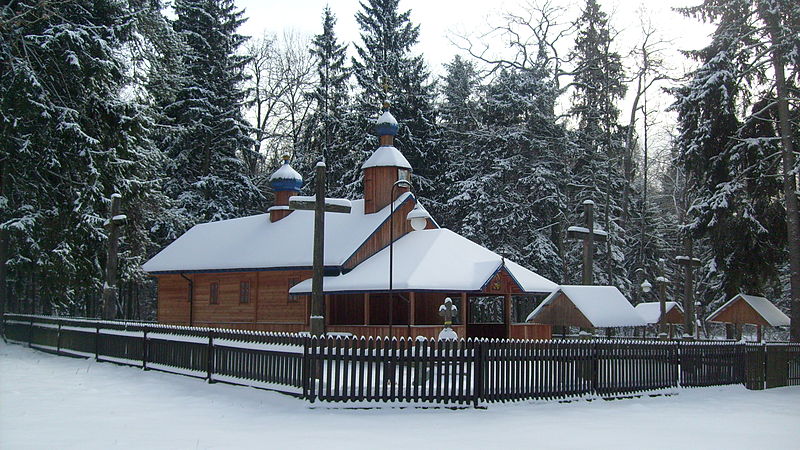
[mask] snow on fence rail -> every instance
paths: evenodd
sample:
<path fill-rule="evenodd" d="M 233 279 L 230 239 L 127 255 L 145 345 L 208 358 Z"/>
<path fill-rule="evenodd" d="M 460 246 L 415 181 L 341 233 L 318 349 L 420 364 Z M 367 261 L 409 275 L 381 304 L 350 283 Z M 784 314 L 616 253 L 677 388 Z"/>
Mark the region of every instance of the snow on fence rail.
<path fill-rule="evenodd" d="M 374 338 L 334 337 L 312 338 L 307 335 L 168 326 L 164 325 L 7 314 L 2 317 L 5 339 L 59 353 L 206 378 L 211 382 L 218 381 L 272 389 L 313 401 L 342 402 L 406 402 L 472 404 L 537 399 L 557 399 L 587 396 L 609 397 L 677 387 L 743 384 L 751 389 L 800 384 L 800 344 L 749 344 L 729 342 L 663 342 L 623 340 L 543 340 L 535 341 L 471 339 L 455 341 L 438 341 Z"/>

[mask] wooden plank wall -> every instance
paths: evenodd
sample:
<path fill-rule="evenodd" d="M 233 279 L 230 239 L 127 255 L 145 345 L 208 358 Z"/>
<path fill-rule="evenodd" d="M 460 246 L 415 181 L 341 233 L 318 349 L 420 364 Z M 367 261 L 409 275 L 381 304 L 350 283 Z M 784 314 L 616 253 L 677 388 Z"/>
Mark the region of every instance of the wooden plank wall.
<path fill-rule="evenodd" d="M 585 317 L 562 292 L 552 303 L 545 307 L 543 311 L 536 317 L 535 322 L 541 324 L 565 326 L 574 326 L 584 328 L 591 328 L 594 326 Z"/>
<path fill-rule="evenodd" d="M 715 317 L 714 322 L 741 324 L 749 324 L 766 326 L 770 325 L 744 300 L 740 298 L 729 305 L 720 314 Z"/>
<path fill-rule="evenodd" d="M 194 287 L 192 314 L 193 324 L 197 326 L 232 326 L 236 328 L 281 331 L 300 331 L 306 329 L 308 314 L 307 296 L 292 298 L 288 296 L 290 280 L 301 281 L 312 276 L 310 270 L 277 270 L 257 272 L 230 272 L 186 275 L 193 281 Z M 158 300 L 157 319 L 161 323 L 189 325 L 188 282 L 179 275 L 158 275 Z M 250 281 L 250 302 L 240 303 L 240 285 L 242 281 Z M 210 288 L 213 282 L 219 283 L 217 304 L 210 304 Z"/>
<path fill-rule="evenodd" d="M 378 211 L 388 205 L 391 200 L 391 192 L 393 184 L 398 180 L 398 167 L 371 167 L 364 170 L 364 186 L 365 212 L 369 214 Z M 396 196 L 408 191 L 408 187 L 398 186 L 395 190 Z"/>
<path fill-rule="evenodd" d="M 536 324 L 511 324 L 509 327 L 509 339 L 551 339 L 552 335 L 552 325 Z"/>

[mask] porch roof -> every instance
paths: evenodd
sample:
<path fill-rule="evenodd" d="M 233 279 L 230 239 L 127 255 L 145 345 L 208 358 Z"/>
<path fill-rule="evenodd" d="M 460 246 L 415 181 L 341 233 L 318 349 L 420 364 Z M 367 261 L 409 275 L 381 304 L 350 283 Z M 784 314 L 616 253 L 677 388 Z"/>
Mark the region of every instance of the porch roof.
<path fill-rule="evenodd" d="M 393 247 L 393 290 L 400 291 L 480 292 L 503 267 L 524 293 L 549 293 L 558 286 L 551 281 L 447 229 L 429 229 L 409 233 L 396 241 Z M 389 264 L 389 247 L 383 249 L 343 275 L 324 277 L 324 293 L 375 292 L 388 292 Z M 290 294 L 307 294 L 311 292 L 311 278 L 291 288 Z"/>

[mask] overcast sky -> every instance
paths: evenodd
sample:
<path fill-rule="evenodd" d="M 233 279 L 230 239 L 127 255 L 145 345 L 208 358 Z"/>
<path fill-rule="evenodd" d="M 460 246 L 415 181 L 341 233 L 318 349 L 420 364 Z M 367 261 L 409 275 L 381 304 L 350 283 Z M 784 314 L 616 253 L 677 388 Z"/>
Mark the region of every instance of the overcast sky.
<path fill-rule="evenodd" d="M 439 72 L 441 63 L 449 61 L 458 50 L 449 41 L 454 34 L 478 33 L 489 29 L 504 11 L 520 11 L 526 3 L 518 0 L 400 0 L 401 11 L 411 10 L 411 20 L 421 26 L 420 42 L 413 51 L 423 54 L 434 72 Z M 360 42 L 358 26 L 354 17 L 360 6 L 357 0 L 235 0 L 238 6 L 245 9 L 249 20 L 240 30 L 244 35 L 259 36 L 265 32 L 280 33 L 288 29 L 311 35 L 321 32 L 321 13 L 326 4 L 330 5 L 338 20 L 336 31 L 341 42 Z M 636 43 L 639 36 L 639 11 L 645 3 L 648 14 L 666 39 L 674 40 L 675 48 L 695 48 L 706 43 L 709 28 L 675 13 L 670 8 L 698 4 L 701 0 L 662 0 L 645 2 L 641 0 L 600 0 L 603 10 L 610 15 L 614 26 L 620 33 L 619 51 L 625 52 Z M 574 17 L 583 1 L 550 0 L 555 4 L 561 4 L 572 9 Z"/>
<path fill-rule="evenodd" d="M 526 2 L 521 0 L 400 0 L 400 11 L 411 10 L 411 21 L 420 26 L 420 41 L 412 52 L 424 55 L 432 72 L 437 75 L 443 73 L 442 64 L 451 60 L 454 55 L 462 52 L 451 42 L 456 35 L 478 36 L 502 21 L 501 16 L 505 11 L 519 12 L 524 10 Z M 698 49 L 706 45 L 712 28 L 674 12 L 672 8 L 699 4 L 702 0 L 600 0 L 601 7 L 611 18 L 612 26 L 620 33 L 616 42 L 617 50 L 624 56 L 641 40 L 640 16 L 646 4 L 645 15 L 651 19 L 661 38 L 670 41 L 667 58 L 677 74 L 682 74 L 690 64 L 678 52 L 682 49 Z M 235 0 L 238 6 L 245 9 L 248 20 L 239 30 L 243 35 L 260 36 L 265 33 L 279 34 L 289 30 L 310 36 L 321 32 L 321 13 L 326 4 L 330 6 L 338 20 L 336 30 L 340 42 L 360 44 L 359 29 L 354 16 L 360 8 L 359 0 Z M 571 20 L 578 15 L 584 1 L 549 0 L 554 4 L 568 8 L 566 20 Z M 668 96 L 654 92 L 650 99 L 650 106 L 664 110 L 671 100 Z M 655 129 L 668 130 L 672 128 L 674 120 L 667 114 L 662 114 L 661 124 Z M 622 106 L 621 123 L 627 123 L 631 100 L 629 97 Z M 501 39 L 485 41 L 492 49 L 502 52 L 505 45 Z M 354 48 L 350 45 L 351 55 Z"/>

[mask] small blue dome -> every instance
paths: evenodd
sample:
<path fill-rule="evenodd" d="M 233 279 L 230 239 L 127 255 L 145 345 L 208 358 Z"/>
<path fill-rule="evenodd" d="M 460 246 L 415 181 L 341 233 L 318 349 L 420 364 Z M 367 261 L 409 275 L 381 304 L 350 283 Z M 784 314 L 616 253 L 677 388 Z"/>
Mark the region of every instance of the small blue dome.
<path fill-rule="evenodd" d="M 270 184 L 274 191 L 300 191 L 303 183 L 303 179 L 301 175 L 290 166 L 288 155 L 284 156 L 284 161 L 280 168 L 270 176 Z"/>
<path fill-rule="evenodd" d="M 387 110 L 377 119 L 375 127 L 375 134 L 379 136 L 384 136 L 389 135 L 393 136 L 397 135 L 399 129 L 399 125 L 398 123 L 391 113 Z"/>

